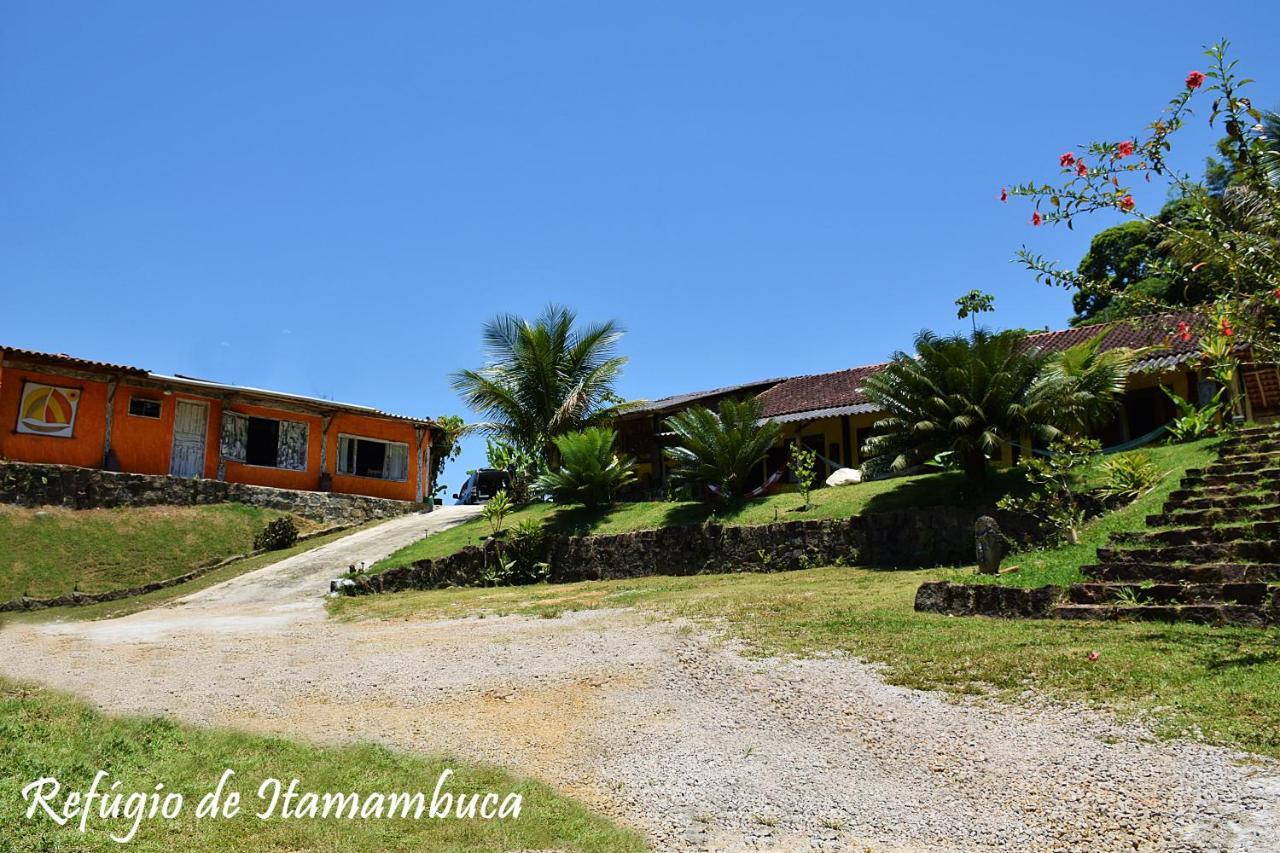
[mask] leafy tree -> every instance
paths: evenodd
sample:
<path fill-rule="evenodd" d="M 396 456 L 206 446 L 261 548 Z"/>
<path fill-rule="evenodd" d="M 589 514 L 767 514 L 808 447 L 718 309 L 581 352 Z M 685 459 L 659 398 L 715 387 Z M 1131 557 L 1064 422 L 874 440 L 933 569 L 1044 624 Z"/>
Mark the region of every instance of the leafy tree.
<path fill-rule="evenodd" d="M 887 413 L 864 448 L 869 455 L 890 458 L 890 469 L 898 471 L 950 451 L 967 477 L 975 482 L 985 479 L 989 457 L 999 452 L 1004 441 L 1017 441 L 1024 432 L 1045 440 L 1057 435 L 1043 396 L 1032 392 L 1048 358 L 1038 350 L 1025 347 L 1026 333 L 1014 330 L 997 333 L 977 330 L 970 336 L 940 337 L 926 330 L 916 337 L 914 356 L 898 351 L 889 365 L 866 381 L 863 392 Z"/>
<path fill-rule="evenodd" d="M 456 460 L 462 452 L 460 440 L 468 430 L 461 416 L 445 415 L 436 418 L 435 422 L 440 428 L 440 432 L 435 435 L 431 448 L 431 455 L 428 486 L 428 494 L 433 497 L 444 489 L 444 485 L 439 483 L 440 476 L 443 472 L 446 462 Z"/>
<path fill-rule="evenodd" d="M 487 418 L 472 428 L 492 434 L 522 450 L 538 454 L 549 463 L 555 462 L 554 437 L 581 429 L 609 416 L 617 398 L 612 389 L 627 359 L 615 354 L 623 330 L 613 320 L 575 328 L 576 314 L 567 308 L 551 305 L 533 322 L 508 313 L 497 317 L 484 326 L 487 365 L 477 370 L 459 370 L 452 375 L 453 388 L 471 408 Z"/>
<path fill-rule="evenodd" d="M 1115 416 L 1121 405 L 1129 373 L 1140 353 L 1128 348 L 1101 350 L 1105 332 L 1050 356 L 1033 386 L 1032 397 L 1040 411 L 1045 411 L 1056 428 L 1075 434 L 1082 434 L 1106 425 Z"/>
<path fill-rule="evenodd" d="M 579 503 L 590 508 L 611 504 L 620 490 L 635 480 L 633 458 L 615 455 L 614 446 L 616 431 L 601 427 L 590 427 L 581 432 L 562 435 L 555 439 L 560 458 L 560 469 L 543 474 L 534 485 L 537 491 L 551 494 L 557 503 Z"/>
<path fill-rule="evenodd" d="M 988 313 L 994 311 L 994 296 L 973 288 L 966 294 L 956 300 L 957 312 L 957 319 L 972 318 L 973 331 L 977 331 L 976 318 L 979 313 Z"/>
<path fill-rule="evenodd" d="M 673 479 L 680 485 L 690 487 L 696 494 L 710 489 L 727 498 L 738 498 L 745 494 L 747 481 L 753 468 L 764 458 L 780 437 L 781 425 L 771 421 L 762 421 L 762 406 L 758 400 L 752 398 L 741 400 L 725 399 L 719 404 L 718 413 L 701 406 L 693 406 L 665 419 L 666 428 L 677 435 L 678 446 L 665 448 L 664 453 L 672 464 Z"/>
<path fill-rule="evenodd" d="M 791 473 L 796 477 L 803 497 L 802 509 L 807 510 L 811 507 L 810 497 L 817 471 L 817 453 L 804 445 L 797 439 L 792 446 L 789 460 Z"/>
<path fill-rule="evenodd" d="M 1145 277 L 1162 277 L 1170 284 L 1164 294 L 1154 295 L 1135 288 L 1117 289 L 1111 279 L 1065 270 L 1024 248 L 1018 256 L 1041 282 L 1110 296 L 1118 315 L 1149 312 L 1182 304 L 1211 304 L 1200 325 L 1205 326 L 1228 314 L 1257 355 L 1273 356 L 1280 351 L 1280 298 L 1276 298 L 1280 274 L 1280 119 L 1256 109 L 1242 91 L 1251 81 L 1240 77 L 1223 41 L 1208 48 L 1209 69 L 1187 73 L 1181 91 L 1175 95 L 1144 137 L 1095 142 L 1059 155 L 1060 179 L 1055 183 L 1029 183 L 1009 189 L 1008 194 L 1033 199 L 1032 225 L 1064 223 L 1071 228 L 1079 217 L 1101 211 L 1128 216 L 1154 227 L 1159 235 L 1158 258 L 1142 271 Z M 1192 114 L 1192 102 L 1197 96 L 1210 98 L 1208 123 L 1223 128 L 1228 140 L 1221 169 L 1210 168 L 1208 187 L 1191 179 L 1171 165 L 1172 139 Z M 1134 197 L 1136 181 L 1163 180 L 1184 203 L 1175 218 L 1143 212 Z"/>
<path fill-rule="evenodd" d="M 1032 489 L 1028 496 L 1007 495 L 998 501 L 998 506 L 1003 509 L 1028 513 L 1051 525 L 1070 544 L 1078 544 L 1079 532 L 1086 516 L 1081 497 L 1085 491 L 1085 474 L 1095 463 L 1100 451 L 1099 443 L 1095 440 L 1070 436 L 1061 436 L 1052 443 L 1046 455 L 1033 455 L 1021 466 Z"/>

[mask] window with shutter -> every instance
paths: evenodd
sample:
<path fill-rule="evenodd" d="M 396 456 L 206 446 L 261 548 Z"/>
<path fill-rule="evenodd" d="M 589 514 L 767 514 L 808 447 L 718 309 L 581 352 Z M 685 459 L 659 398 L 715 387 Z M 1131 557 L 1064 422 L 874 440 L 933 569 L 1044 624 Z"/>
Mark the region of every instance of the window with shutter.
<path fill-rule="evenodd" d="M 307 423 L 292 421 L 280 421 L 278 441 L 277 467 L 293 470 L 306 470 L 308 427 Z"/>
<path fill-rule="evenodd" d="M 248 417 L 237 413 L 224 411 L 222 415 L 222 433 L 220 443 L 220 452 L 222 457 L 230 460 L 244 462 L 246 458 L 246 454 L 248 439 Z"/>

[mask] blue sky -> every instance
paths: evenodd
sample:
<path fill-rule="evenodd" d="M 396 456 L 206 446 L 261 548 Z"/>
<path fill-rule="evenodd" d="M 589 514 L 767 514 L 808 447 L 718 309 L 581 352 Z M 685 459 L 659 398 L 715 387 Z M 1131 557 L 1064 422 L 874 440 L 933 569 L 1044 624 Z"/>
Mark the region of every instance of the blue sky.
<path fill-rule="evenodd" d="M 1263 106 L 1280 106 L 1280 4 L 1159 3 L 1159 11 L 1131 4 L 884 4 L 870 12 L 853 3 L 222 3 L 210 4 L 8 2 L 0 35 L 0 342 L 433 415 L 462 410 L 447 381 L 450 370 L 480 363 L 480 323 L 501 310 L 533 315 L 548 301 L 572 305 L 585 319 L 618 318 L 628 330 L 623 395 L 644 398 L 770 376 L 829 371 L 885 358 L 921 328 L 960 329 L 952 301 L 975 286 L 996 294 L 998 326 L 1061 327 L 1070 313 L 1068 295 L 1039 285 L 1009 260 L 1022 243 L 1074 265 L 1089 233 L 1030 229 L 1028 208 L 994 201 L 1002 183 L 1053 177 L 1057 155 L 1078 142 L 1137 133 L 1203 60 L 1201 44 L 1229 36 Z M 1198 121 L 1182 138 L 1183 164 L 1196 170 L 1214 135 Z M 482 442 L 473 442 L 445 481 L 484 461 Z"/>

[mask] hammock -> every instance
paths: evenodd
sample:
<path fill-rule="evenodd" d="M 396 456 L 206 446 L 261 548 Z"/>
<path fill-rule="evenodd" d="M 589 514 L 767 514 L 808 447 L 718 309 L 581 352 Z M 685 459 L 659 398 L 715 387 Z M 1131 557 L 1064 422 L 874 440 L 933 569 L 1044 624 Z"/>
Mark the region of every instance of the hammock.
<path fill-rule="evenodd" d="M 1112 454 L 1137 448 L 1149 443 L 1164 434 L 1169 428 L 1171 421 L 1141 436 L 1101 450 L 1102 454 Z M 1005 442 L 1011 447 L 1027 452 L 1042 456 L 1048 457 L 1056 455 L 1053 451 L 1039 448 L 1029 448 L 1013 442 Z"/>
<path fill-rule="evenodd" d="M 784 476 L 787 470 L 786 463 L 781 468 L 772 475 L 760 486 L 747 493 L 744 497 L 751 498 L 755 498 L 761 496 Z M 717 486 L 708 484 L 707 489 L 711 494 L 717 498 L 722 497 L 720 489 Z"/>

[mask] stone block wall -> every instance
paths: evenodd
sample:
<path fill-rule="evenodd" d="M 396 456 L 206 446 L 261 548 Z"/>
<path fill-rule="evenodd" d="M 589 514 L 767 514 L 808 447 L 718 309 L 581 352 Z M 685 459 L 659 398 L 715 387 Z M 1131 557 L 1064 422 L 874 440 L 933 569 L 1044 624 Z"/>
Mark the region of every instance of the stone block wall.
<path fill-rule="evenodd" d="M 847 519 L 780 522 L 758 526 L 690 525 L 612 535 L 584 536 L 546 536 L 545 555 L 553 582 L 618 579 L 658 575 L 780 571 L 835 564 L 916 567 L 969 562 L 973 553 L 973 510 L 937 507 L 851 517 Z M 482 547 L 472 546 L 437 560 L 423 560 L 377 574 L 356 576 L 345 589 L 353 594 L 472 585 L 497 563 L 505 547 L 502 540 L 490 540 Z"/>
<path fill-rule="evenodd" d="M 1008 618 L 1049 618 L 1065 593 L 1063 587 L 1049 586 L 1033 588 L 1006 587 L 988 584 L 961 584 L 944 581 L 926 582 L 918 588 L 914 605 L 915 611 L 957 616 L 986 616 Z"/>
<path fill-rule="evenodd" d="M 423 509 L 424 504 L 355 495 L 282 489 L 213 480 L 114 472 L 73 466 L 11 462 L 0 462 L 0 502 L 25 506 L 56 506 L 79 509 L 166 505 L 193 505 L 232 502 L 291 512 L 320 522 L 350 524 L 396 516 Z"/>

